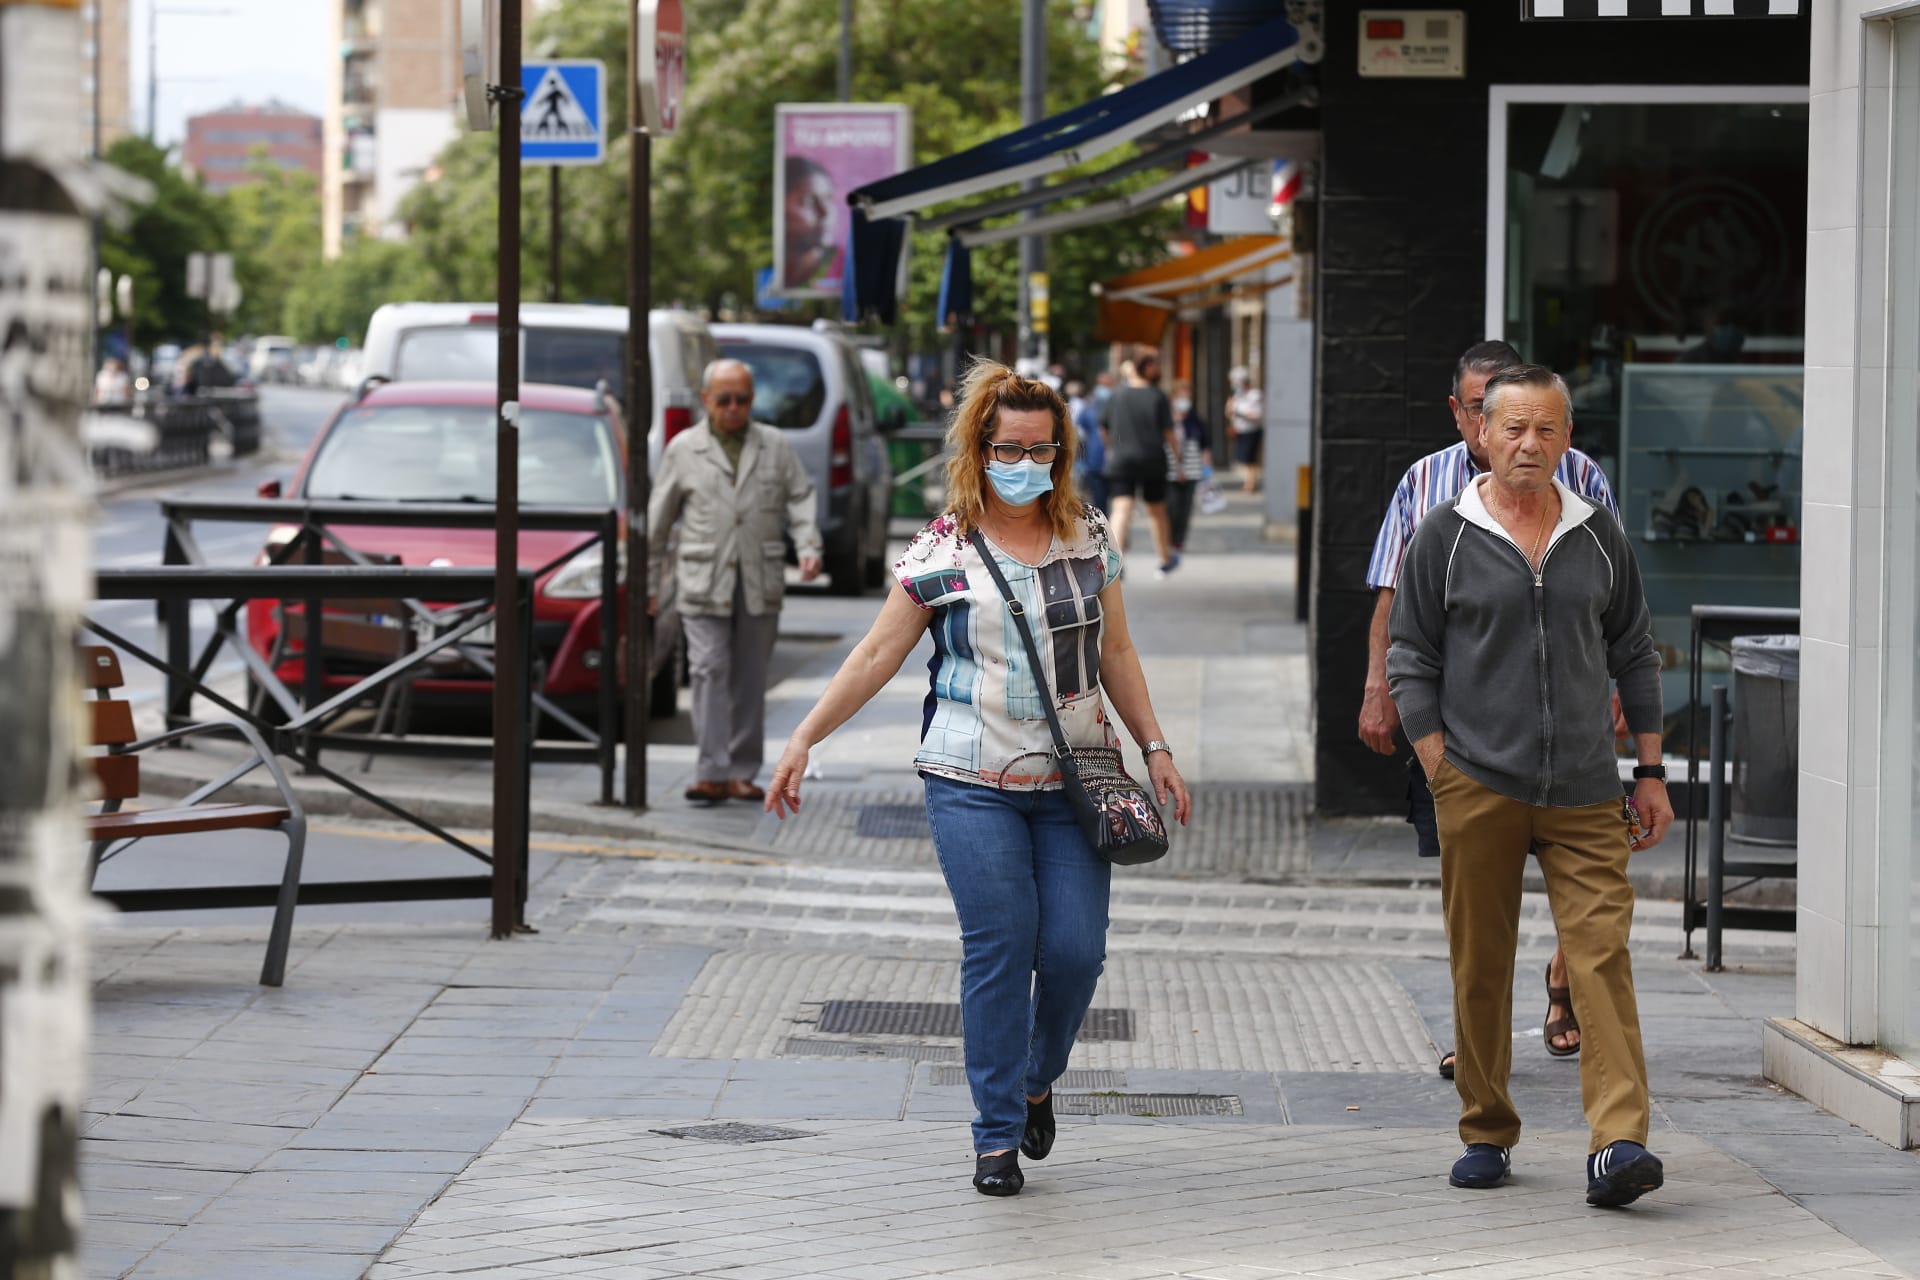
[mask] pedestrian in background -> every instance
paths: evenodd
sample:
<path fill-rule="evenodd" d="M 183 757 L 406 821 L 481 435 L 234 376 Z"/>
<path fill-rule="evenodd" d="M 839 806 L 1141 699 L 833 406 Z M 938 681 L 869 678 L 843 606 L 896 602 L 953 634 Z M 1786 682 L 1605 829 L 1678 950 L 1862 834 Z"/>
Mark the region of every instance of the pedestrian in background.
<path fill-rule="evenodd" d="M 1393 756 L 1399 748 L 1395 736 L 1401 722 L 1388 688 L 1387 665 L 1389 618 L 1404 557 L 1417 527 L 1431 510 L 1452 502 L 1491 465 L 1481 437 L 1484 386 L 1493 374 L 1523 363 L 1517 351 L 1503 340 L 1490 340 L 1470 346 L 1457 360 L 1448 403 L 1460 440 L 1415 462 L 1404 475 L 1383 518 L 1367 572 L 1367 585 L 1376 591 L 1376 605 L 1369 630 L 1367 675 L 1358 727 L 1359 737 L 1376 753 Z M 1543 1044 L 1549 1054 L 1560 1058 L 1578 1053 L 1580 1029 L 1570 998 L 1564 952 L 1557 946 L 1546 972 L 1547 1008 L 1543 1026 Z M 1567 448 L 1556 473 L 1561 482 L 1584 499 L 1619 519 L 1616 498 L 1601 467 L 1578 449 Z M 1414 828 L 1420 857 L 1440 857 L 1433 799 L 1417 755 L 1407 758 L 1407 820 Z M 1454 1074 L 1454 1053 L 1442 1051 L 1438 1074 L 1450 1080 Z"/>
<path fill-rule="evenodd" d="M 1265 411 L 1263 394 L 1245 366 L 1236 366 L 1228 372 L 1232 393 L 1229 399 L 1228 410 L 1233 439 L 1234 456 L 1243 473 L 1243 492 L 1249 494 L 1257 492 L 1261 486 Z"/>
<path fill-rule="evenodd" d="M 1190 383 L 1182 380 L 1175 383 L 1172 404 L 1178 448 L 1168 450 L 1168 507 L 1170 538 L 1176 560 L 1183 552 L 1194 509 L 1196 490 L 1212 466 L 1209 427 L 1194 408 Z"/>
<path fill-rule="evenodd" d="M 795 543 L 802 580 L 817 578 L 822 566 L 813 485 L 780 429 L 752 421 L 753 372 L 738 359 L 714 360 L 703 373 L 701 395 L 707 417 L 672 440 L 665 450 L 648 509 L 650 582 L 666 582 L 671 535 L 678 524 L 681 536 L 673 547 L 672 572 L 687 642 L 694 728 L 698 747 L 697 778 L 684 794 L 689 802 L 706 807 L 729 799 L 762 800 L 765 794 L 753 781 L 763 761 L 767 678 L 785 587 L 785 536 Z M 657 611 L 657 598 L 648 598 L 649 614 Z"/>
<path fill-rule="evenodd" d="M 1146 505 L 1159 558 L 1159 572 L 1164 576 L 1178 567 L 1179 557 L 1173 550 L 1170 525 L 1166 507 L 1167 483 L 1166 451 L 1177 447 L 1170 401 L 1159 388 L 1160 368 L 1158 353 L 1143 346 L 1122 368 L 1124 384 L 1115 390 L 1101 411 L 1100 423 L 1105 432 L 1108 453 L 1105 473 L 1109 483 L 1113 541 L 1124 558 L 1136 499 Z"/>
<path fill-rule="evenodd" d="M 1069 418 L 1076 428 L 1079 448 L 1075 463 L 1074 478 L 1087 502 L 1102 513 L 1107 511 L 1109 503 L 1108 487 L 1104 474 L 1106 452 L 1098 419 L 1098 403 L 1087 395 L 1084 383 L 1075 380 L 1067 382 L 1067 398 Z"/>
<path fill-rule="evenodd" d="M 810 751 L 886 685 L 931 626 L 934 649 L 930 694 L 915 766 L 923 777 L 935 851 L 954 901 L 962 935 L 961 994 L 965 1064 L 974 1107 L 975 1189 L 990 1196 L 1016 1195 L 1024 1184 L 1018 1155 L 1044 1160 L 1056 1139 L 1051 1092 L 1067 1061 L 1104 963 L 1111 869 L 1085 837 L 1067 796 L 1041 699 L 1047 687 L 1070 746 L 1119 746 L 1106 700 L 1142 749 L 1154 793 L 1185 823 L 1190 799 L 1157 720 L 1128 628 L 1121 586 L 1122 561 L 1101 514 L 1079 500 L 1070 485 L 1077 435 L 1056 392 L 992 362 L 978 361 L 965 378 L 961 404 L 948 431 L 948 510 L 918 533 L 893 569 L 895 581 L 876 621 L 794 733 L 775 768 L 766 808 L 782 817 L 798 812 Z M 1030 620 L 1043 671 L 1035 673 L 984 554 L 990 554 Z"/>
<path fill-rule="evenodd" d="M 1421 523 L 1407 551 L 1392 606 L 1387 666 L 1393 700 L 1434 794 L 1440 848 L 1443 908 L 1453 981 L 1463 1152 L 1449 1173 L 1452 1186 L 1484 1189 L 1505 1180 L 1522 1124 L 1509 1092 L 1513 977 L 1524 869 L 1530 846 L 1539 860 L 1571 975 L 1571 994 L 1582 1028 L 1582 1100 L 1590 1131 L 1587 1204 L 1621 1207 L 1663 1184 L 1662 1162 L 1646 1148 L 1651 1108 L 1628 945 L 1635 896 L 1626 871 L 1630 853 L 1659 844 L 1673 817 L 1664 782 L 1660 666 L 1634 551 L 1620 524 L 1555 477 L 1570 444 L 1571 395 L 1560 377 L 1536 365 L 1498 370 L 1485 383 L 1481 438 L 1491 469 Z M 1608 679 L 1615 681 L 1640 763 L 1631 805 L 1620 795 Z"/>

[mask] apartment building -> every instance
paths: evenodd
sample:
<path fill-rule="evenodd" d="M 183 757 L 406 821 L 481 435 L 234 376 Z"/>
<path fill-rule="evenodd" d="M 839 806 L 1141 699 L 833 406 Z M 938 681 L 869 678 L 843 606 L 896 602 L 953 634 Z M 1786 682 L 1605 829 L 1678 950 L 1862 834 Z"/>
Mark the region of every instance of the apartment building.
<path fill-rule="evenodd" d="M 459 30 L 461 0 L 329 0 L 332 23 L 330 78 L 324 137 L 323 224 L 325 254 L 336 257 L 347 241 L 362 234 L 395 238 L 405 233 L 394 217 L 407 191 L 425 176 L 439 152 L 461 129 Z M 543 5 L 521 0 L 527 21 Z"/>
<path fill-rule="evenodd" d="M 136 124 L 131 115 L 130 0 L 91 0 L 82 6 L 85 41 L 83 48 L 84 106 L 87 138 L 92 144 L 97 124 L 99 149 L 103 151 L 120 138 L 136 131 Z"/>
<path fill-rule="evenodd" d="M 199 177 L 208 189 L 220 193 L 251 181 L 250 171 L 256 152 L 264 149 L 269 159 L 282 168 L 308 172 L 320 180 L 323 166 L 322 119 L 276 100 L 263 104 L 237 103 L 189 118 L 181 157 L 187 170 Z"/>

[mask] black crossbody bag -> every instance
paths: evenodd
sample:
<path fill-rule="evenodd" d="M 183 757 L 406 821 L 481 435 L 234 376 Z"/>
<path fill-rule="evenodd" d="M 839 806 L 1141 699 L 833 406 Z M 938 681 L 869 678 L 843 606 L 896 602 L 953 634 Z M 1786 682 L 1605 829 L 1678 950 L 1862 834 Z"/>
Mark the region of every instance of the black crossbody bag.
<path fill-rule="evenodd" d="M 983 536 L 976 529 L 971 539 L 1004 599 L 1023 642 L 1055 746 L 1067 796 L 1081 828 L 1096 853 L 1115 865 L 1135 865 L 1154 861 L 1166 854 L 1169 844 L 1167 828 L 1150 789 L 1135 781 L 1126 771 L 1120 750 L 1108 747 L 1070 747 L 1059 720 L 1043 666 L 1023 605 L 1011 590 Z"/>

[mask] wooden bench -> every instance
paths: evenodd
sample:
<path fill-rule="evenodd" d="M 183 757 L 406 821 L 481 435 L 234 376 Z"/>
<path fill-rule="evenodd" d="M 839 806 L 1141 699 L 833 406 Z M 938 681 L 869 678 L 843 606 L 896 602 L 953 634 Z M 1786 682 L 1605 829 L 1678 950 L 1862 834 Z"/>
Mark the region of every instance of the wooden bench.
<path fill-rule="evenodd" d="M 89 758 L 102 798 L 101 809 L 85 817 L 90 849 L 89 886 L 103 863 L 142 839 L 250 829 L 279 831 L 289 846 L 279 885 L 215 886 L 202 889 L 115 889 L 98 891 L 98 896 L 127 911 L 273 905 L 274 916 L 260 982 L 275 987 L 283 983 L 307 830 L 305 814 L 268 746 L 252 726 L 241 721 L 214 721 L 195 724 L 145 739 L 136 739 L 131 703 L 110 696 L 125 683 L 117 654 L 106 646 L 81 648 L 82 683 L 96 695 L 88 703 L 91 745 L 107 749 Z M 122 803 L 140 796 L 140 751 L 159 744 L 212 733 L 236 735 L 249 745 L 253 757 L 170 807 L 123 811 Z M 261 766 L 267 770 L 281 795 L 281 805 L 206 803 L 213 796 Z"/>

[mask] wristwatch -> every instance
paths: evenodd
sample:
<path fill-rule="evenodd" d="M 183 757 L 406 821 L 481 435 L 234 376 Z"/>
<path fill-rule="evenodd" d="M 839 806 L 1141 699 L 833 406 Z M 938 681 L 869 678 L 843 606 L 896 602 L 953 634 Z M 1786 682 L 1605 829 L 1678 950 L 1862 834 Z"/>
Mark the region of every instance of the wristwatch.
<path fill-rule="evenodd" d="M 1656 779 L 1665 782 L 1667 775 L 1664 764 L 1656 764 L 1652 765 L 1636 765 L 1631 773 L 1635 780 L 1645 779 Z"/>
<path fill-rule="evenodd" d="M 1141 748 L 1143 759 L 1157 751 L 1167 753 L 1171 758 L 1173 754 L 1170 744 L 1162 740 L 1156 739 L 1143 744 Z"/>

